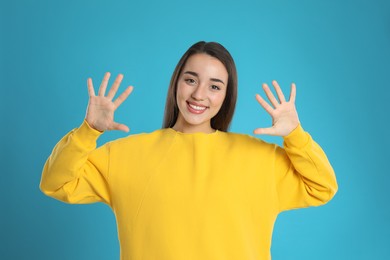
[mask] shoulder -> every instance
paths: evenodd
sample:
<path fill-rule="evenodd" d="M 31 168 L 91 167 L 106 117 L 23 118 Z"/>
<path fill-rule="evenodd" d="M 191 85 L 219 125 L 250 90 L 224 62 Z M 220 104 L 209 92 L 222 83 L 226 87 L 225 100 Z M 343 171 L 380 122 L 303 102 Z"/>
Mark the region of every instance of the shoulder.
<path fill-rule="evenodd" d="M 148 144 L 154 144 L 163 141 L 164 139 L 167 140 L 172 138 L 172 137 L 166 129 L 158 129 L 152 132 L 148 132 L 134 134 L 121 138 L 115 140 L 110 142 L 111 147 L 112 146 L 119 146 L 136 145 L 140 144 L 140 145 L 144 146 Z"/>
<path fill-rule="evenodd" d="M 248 134 L 229 132 L 221 132 L 221 136 L 223 140 L 227 142 L 234 146 L 241 147 L 249 149 L 271 149 L 273 150 L 278 145 L 270 143 L 269 143 L 261 139 L 254 136 L 252 136 Z"/>

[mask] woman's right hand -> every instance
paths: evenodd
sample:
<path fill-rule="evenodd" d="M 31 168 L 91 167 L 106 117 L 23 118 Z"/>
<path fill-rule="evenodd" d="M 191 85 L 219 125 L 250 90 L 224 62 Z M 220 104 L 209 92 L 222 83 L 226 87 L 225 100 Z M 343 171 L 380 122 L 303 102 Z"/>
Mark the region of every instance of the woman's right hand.
<path fill-rule="evenodd" d="M 123 78 L 123 74 L 119 74 L 116 79 L 108 93 L 106 97 L 105 94 L 108 82 L 111 74 L 107 72 L 104 77 L 100 86 L 99 91 L 97 97 L 95 93 L 91 78 L 88 78 L 87 82 L 89 97 L 89 101 L 85 119 L 90 126 L 95 129 L 102 132 L 108 130 L 119 130 L 127 132 L 130 130 L 126 125 L 114 122 L 114 112 L 129 95 L 132 91 L 134 87 L 129 86 L 122 94 L 113 101 L 115 95 Z"/>

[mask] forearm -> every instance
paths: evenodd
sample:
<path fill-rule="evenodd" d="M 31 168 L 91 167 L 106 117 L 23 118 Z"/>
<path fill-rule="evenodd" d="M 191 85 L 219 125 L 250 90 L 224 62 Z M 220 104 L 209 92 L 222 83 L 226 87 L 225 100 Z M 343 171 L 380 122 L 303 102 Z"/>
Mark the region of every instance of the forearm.
<path fill-rule="evenodd" d="M 67 197 L 69 192 L 77 185 L 78 179 L 83 173 L 84 171 L 93 170 L 94 167 L 88 161 L 88 156 L 96 147 L 96 141 L 101 133 L 92 129 L 84 122 L 79 128 L 73 130 L 61 139 L 57 144 L 45 164 L 43 171 L 40 185 L 40 189 L 46 194 L 61 200 L 63 200 Z"/>
<path fill-rule="evenodd" d="M 288 171 L 282 178 L 280 187 L 280 191 L 292 207 L 317 206 L 327 202 L 336 194 L 338 187 L 334 171 L 326 155 L 322 149 L 303 128 L 299 125 L 294 131 L 284 138 L 284 149 L 291 164 Z M 290 191 L 295 189 L 295 193 Z"/>

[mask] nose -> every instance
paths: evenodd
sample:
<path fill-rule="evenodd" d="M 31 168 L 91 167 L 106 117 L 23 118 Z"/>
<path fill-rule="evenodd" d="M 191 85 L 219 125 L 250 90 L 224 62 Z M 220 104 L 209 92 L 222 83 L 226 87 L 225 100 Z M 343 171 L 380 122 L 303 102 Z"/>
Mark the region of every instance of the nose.
<path fill-rule="evenodd" d="M 195 100 L 201 101 L 205 99 L 206 99 L 206 87 L 203 85 L 199 84 L 194 90 L 192 94 L 191 93 L 191 97 Z"/>

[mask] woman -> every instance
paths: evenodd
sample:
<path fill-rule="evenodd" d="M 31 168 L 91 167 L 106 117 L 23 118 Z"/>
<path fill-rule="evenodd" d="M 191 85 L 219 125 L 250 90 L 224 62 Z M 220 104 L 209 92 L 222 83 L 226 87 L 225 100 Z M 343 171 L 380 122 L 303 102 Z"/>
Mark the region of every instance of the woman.
<path fill-rule="evenodd" d="M 284 148 L 246 135 L 227 132 L 235 107 L 237 92 L 237 77 L 234 63 L 228 51 L 221 44 L 200 42 L 190 47 L 180 60 L 173 74 L 168 92 L 163 128 L 150 133 L 133 135 L 110 142 L 96 149 L 96 141 L 103 132 L 109 130 L 129 131 L 128 126 L 114 122 L 114 111 L 131 93 L 133 87 L 128 87 L 117 99 L 113 100 L 123 77 L 119 75 L 105 97 L 105 93 L 110 75 L 106 73 L 96 97 L 91 79 L 87 79 L 90 98 L 85 120 L 80 127 L 70 132 L 57 144 L 44 167 L 40 188 L 47 195 L 68 203 L 83 203 L 104 202 L 112 208 L 116 216 L 122 259 L 158 259 L 162 260 L 189 259 L 271 259 L 270 252 L 272 231 L 277 215 L 284 210 L 326 204 L 338 190 L 333 170 L 320 146 L 301 127 L 295 107 L 295 85 L 292 83 L 290 99 L 286 100 L 277 82 L 273 82 L 279 102 L 265 83 L 263 87 L 272 106 L 257 94 L 256 99 L 273 118 L 273 127 L 256 129 L 254 133 L 283 136 Z"/>

